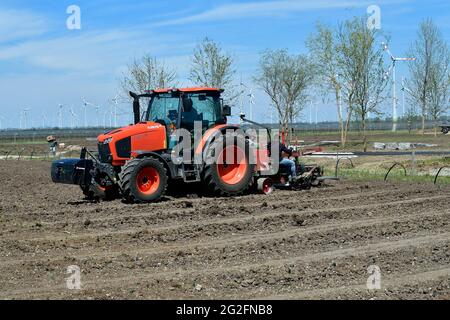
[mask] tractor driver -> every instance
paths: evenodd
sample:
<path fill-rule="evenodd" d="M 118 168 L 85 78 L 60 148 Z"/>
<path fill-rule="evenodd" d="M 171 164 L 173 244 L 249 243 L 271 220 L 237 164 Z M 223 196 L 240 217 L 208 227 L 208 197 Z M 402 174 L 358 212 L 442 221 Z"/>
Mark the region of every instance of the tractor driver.
<path fill-rule="evenodd" d="M 292 154 L 292 150 L 288 148 L 284 144 L 280 142 L 279 147 L 279 153 L 280 163 L 279 161 L 280 166 L 283 166 L 289 168 L 290 174 L 289 180 L 295 182 L 297 179 L 296 169 L 296 165 L 294 161 L 288 158 L 293 155 Z"/>
<path fill-rule="evenodd" d="M 191 98 L 183 97 L 183 102 L 182 123 L 182 127 L 187 128 L 185 129 L 192 130 L 194 127 L 194 121 L 198 121 L 201 120 L 201 117 L 193 106 L 193 102 Z"/>

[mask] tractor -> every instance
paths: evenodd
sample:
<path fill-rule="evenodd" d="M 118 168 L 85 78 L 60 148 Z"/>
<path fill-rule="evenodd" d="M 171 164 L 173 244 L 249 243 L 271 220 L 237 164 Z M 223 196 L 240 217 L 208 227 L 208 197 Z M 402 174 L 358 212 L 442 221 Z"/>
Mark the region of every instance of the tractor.
<path fill-rule="evenodd" d="M 134 124 L 112 130 L 98 136 L 98 152 L 93 152 L 83 147 L 80 158 L 55 160 L 52 164 L 51 176 L 54 183 L 78 184 L 85 196 L 91 199 L 113 199 L 121 197 L 127 202 L 134 203 L 156 202 L 163 198 L 169 185 L 197 183 L 201 184 L 205 193 L 214 196 L 232 196 L 244 194 L 253 190 L 268 193 L 272 192 L 273 185 L 304 188 L 321 183 L 322 169 L 319 167 L 298 165 L 299 178 L 295 185 L 289 185 L 282 168 L 274 165 L 274 159 L 279 156 L 270 151 L 271 140 L 268 144 L 260 145 L 256 143 L 237 125 L 227 123 L 227 119 L 231 114 L 231 108 L 223 103 L 221 96 L 223 90 L 217 88 L 198 87 L 194 88 L 176 88 L 149 90 L 142 94 L 130 92 L 133 102 Z M 149 101 L 146 110 L 141 116 L 141 100 Z M 242 122 L 248 122 L 266 129 L 270 136 L 270 130 L 261 125 L 246 119 L 241 115 Z M 179 149 L 180 142 L 184 142 L 193 147 Z M 182 130 L 184 135 L 180 137 L 176 132 Z"/>

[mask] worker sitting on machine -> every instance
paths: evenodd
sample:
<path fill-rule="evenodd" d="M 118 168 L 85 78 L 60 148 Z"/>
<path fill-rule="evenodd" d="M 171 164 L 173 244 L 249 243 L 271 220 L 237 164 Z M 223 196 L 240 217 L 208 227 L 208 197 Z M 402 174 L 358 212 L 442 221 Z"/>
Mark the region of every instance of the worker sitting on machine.
<path fill-rule="evenodd" d="M 194 122 L 196 121 L 200 121 L 202 120 L 202 116 L 198 114 L 197 110 L 193 107 L 193 102 L 191 98 L 183 98 L 183 109 L 181 117 L 181 126 L 186 129 L 189 130 L 193 130 L 194 128 Z"/>
<path fill-rule="evenodd" d="M 289 180 L 290 182 L 294 182 L 297 180 L 296 165 L 294 161 L 288 158 L 292 156 L 292 150 L 288 148 L 284 144 L 280 142 L 279 146 L 279 150 L 280 166 L 283 166 L 288 168 L 290 173 Z"/>

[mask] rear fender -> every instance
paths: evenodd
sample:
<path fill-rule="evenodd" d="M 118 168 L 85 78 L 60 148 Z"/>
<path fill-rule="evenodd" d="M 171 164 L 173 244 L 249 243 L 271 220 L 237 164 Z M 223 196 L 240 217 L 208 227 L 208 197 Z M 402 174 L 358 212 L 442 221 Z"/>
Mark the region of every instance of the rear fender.
<path fill-rule="evenodd" d="M 202 155 L 202 159 L 205 159 L 206 155 L 205 153 L 215 138 L 217 138 L 226 133 L 227 130 L 233 130 L 233 131 L 241 129 L 239 126 L 235 125 L 219 125 L 206 131 L 203 136 L 200 142 L 196 147 L 195 152 L 195 157 L 200 157 L 198 156 Z M 204 160 L 203 163 L 204 165 Z"/>

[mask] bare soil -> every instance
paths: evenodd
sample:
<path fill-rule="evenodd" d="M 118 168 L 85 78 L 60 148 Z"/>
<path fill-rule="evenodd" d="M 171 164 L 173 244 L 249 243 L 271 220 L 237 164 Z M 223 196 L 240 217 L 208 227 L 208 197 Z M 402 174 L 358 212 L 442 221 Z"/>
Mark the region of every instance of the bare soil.
<path fill-rule="evenodd" d="M 38 161 L 0 161 L 0 299 L 126 299 L 213 299 L 218 298 L 325 299 L 450 299 L 450 187 L 437 187 L 431 184 L 404 184 L 342 181 L 329 183 L 322 187 L 300 192 L 278 190 L 270 195 L 253 195 L 231 198 L 203 198 L 189 193 L 169 197 L 160 203 L 139 205 L 124 204 L 120 200 L 96 203 L 84 200 L 79 187 L 52 184 L 49 174 L 50 162 Z M 70 290 L 66 288 L 67 268 L 72 264 L 81 268 L 81 290 Z M 378 265 L 381 271 L 381 290 L 367 290 L 366 285 L 369 265 Z"/>

